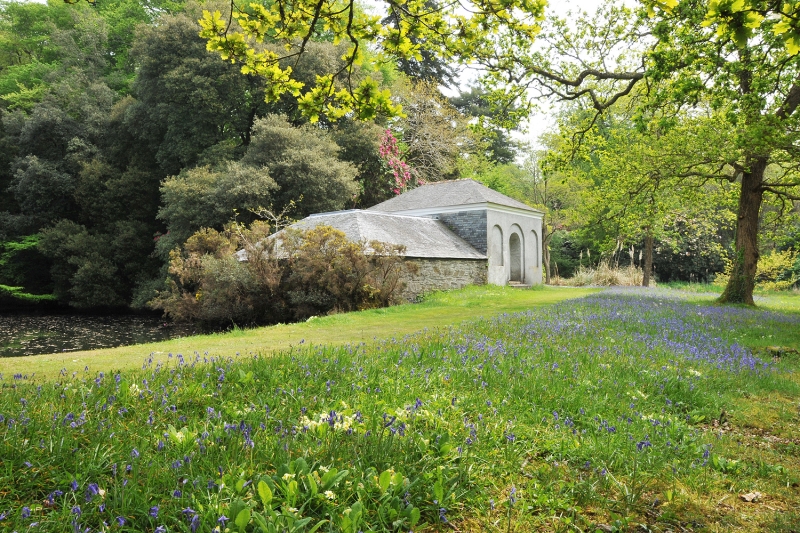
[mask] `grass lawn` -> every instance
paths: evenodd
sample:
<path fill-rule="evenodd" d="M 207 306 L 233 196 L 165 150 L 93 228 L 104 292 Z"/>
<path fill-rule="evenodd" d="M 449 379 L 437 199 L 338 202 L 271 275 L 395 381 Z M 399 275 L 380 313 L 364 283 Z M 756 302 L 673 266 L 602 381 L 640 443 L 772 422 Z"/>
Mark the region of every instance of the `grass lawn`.
<path fill-rule="evenodd" d="M 125 359 L 133 368 L 115 372 L 114 350 L 101 351 L 107 363 L 39 380 L 6 374 L 0 389 L 0 531 L 206 532 L 511 531 L 796 531 L 800 520 L 800 320 L 795 297 L 767 298 L 762 309 L 714 306 L 712 297 L 667 290 L 611 290 L 539 307 L 571 293 L 557 289 L 526 291 L 472 289 L 440 295 L 419 306 L 322 318 L 305 324 L 185 339 L 172 357 L 155 353 L 140 367 L 146 349 Z M 292 349 L 228 358 L 238 341 L 255 336 L 292 343 Z"/>
<path fill-rule="evenodd" d="M 433 293 L 422 303 L 315 318 L 307 322 L 249 329 L 237 329 L 224 333 L 193 336 L 155 343 L 96 350 L 22 357 L 0 358 L 0 374 L 10 375 L 19 373 L 54 378 L 64 368 L 71 372 L 89 365 L 92 371 L 106 371 L 140 367 L 150 353 L 162 358 L 170 354 L 190 356 L 196 352 L 213 356 L 231 356 L 273 352 L 287 349 L 303 340 L 316 344 L 346 344 L 405 335 L 422 329 L 456 325 L 466 320 L 525 310 L 593 293 L 597 289 L 544 287 L 536 290 L 525 290 L 491 286 L 476 286 L 457 291 Z"/>

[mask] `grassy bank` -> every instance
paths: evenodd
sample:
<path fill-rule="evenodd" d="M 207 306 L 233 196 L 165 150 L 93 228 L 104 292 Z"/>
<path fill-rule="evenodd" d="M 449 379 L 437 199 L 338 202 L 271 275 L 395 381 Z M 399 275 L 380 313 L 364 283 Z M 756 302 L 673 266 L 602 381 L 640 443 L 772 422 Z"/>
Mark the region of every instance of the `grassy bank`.
<path fill-rule="evenodd" d="M 12 375 L 17 373 L 53 378 L 64 368 L 71 372 L 89 365 L 92 371 L 106 371 L 140 367 L 148 354 L 155 354 L 157 358 L 166 358 L 170 353 L 188 356 L 196 353 L 212 356 L 231 356 L 271 352 L 287 349 L 303 340 L 317 344 L 337 344 L 354 343 L 403 335 L 424 329 L 453 325 L 467 320 L 524 310 L 590 294 L 596 290 L 582 289 L 542 288 L 535 290 L 524 290 L 490 286 L 479 286 L 456 291 L 431 294 L 423 303 L 315 318 L 307 322 L 250 329 L 237 329 L 224 333 L 194 336 L 154 343 L 95 350 L 10 358 L 0 358 L 0 374 Z"/>
<path fill-rule="evenodd" d="M 23 531 L 271 532 L 276 531 L 595 531 L 791 531 L 800 520 L 800 441 L 799 380 L 800 316 L 789 313 L 707 305 L 664 291 L 609 291 L 535 310 L 483 319 L 388 340 L 341 346 L 298 344 L 289 352 L 231 360 L 187 353 L 165 369 L 155 357 L 142 369 L 102 374 L 91 370 L 43 383 L 5 377 L 0 398 L 0 529 Z M 777 357 L 752 351 L 744 343 L 773 334 L 786 348 Z"/>

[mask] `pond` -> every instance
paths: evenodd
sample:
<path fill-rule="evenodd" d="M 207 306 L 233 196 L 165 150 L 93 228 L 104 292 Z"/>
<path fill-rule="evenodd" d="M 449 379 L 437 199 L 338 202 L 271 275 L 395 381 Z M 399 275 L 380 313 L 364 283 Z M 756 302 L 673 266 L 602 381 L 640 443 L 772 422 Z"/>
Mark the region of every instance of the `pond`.
<path fill-rule="evenodd" d="M 35 315 L 0 313 L 0 357 L 26 356 L 30 355 L 47 354 L 112 347 L 159 341 L 193 334 L 192 327 L 167 325 L 161 317 L 149 315 L 107 315 L 103 316 L 81 315 Z"/>

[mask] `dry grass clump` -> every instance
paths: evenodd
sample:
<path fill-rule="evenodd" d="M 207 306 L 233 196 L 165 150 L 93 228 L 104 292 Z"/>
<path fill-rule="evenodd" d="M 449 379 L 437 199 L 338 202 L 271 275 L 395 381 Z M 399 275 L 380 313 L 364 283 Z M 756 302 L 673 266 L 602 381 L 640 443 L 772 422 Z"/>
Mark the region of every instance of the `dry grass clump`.
<path fill-rule="evenodd" d="M 598 265 L 586 267 L 581 265 L 572 278 L 554 280 L 554 284 L 558 285 L 573 286 L 641 286 L 643 278 L 643 270 L 631 264 L 625 267 L 620 267 L 617 265 L 613 265 L 607 260 L 603 260 Z M 655 281 L 651 278 L 651 287 L 656 285 Z"/>

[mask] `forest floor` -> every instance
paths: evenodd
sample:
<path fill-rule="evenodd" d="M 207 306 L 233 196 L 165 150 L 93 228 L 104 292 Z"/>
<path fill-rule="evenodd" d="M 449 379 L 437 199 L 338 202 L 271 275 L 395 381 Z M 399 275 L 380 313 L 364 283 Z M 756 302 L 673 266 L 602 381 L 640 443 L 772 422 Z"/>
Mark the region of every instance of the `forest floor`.
<path fill-rule="evenodd" d="M 235 356 L 205 354 L 200 343 L 178 355 L 142 353 L 144 367 L 102 373 L 96 364 L 54 378 L 5 375 L 0 393 L 0 529 L 23 531 L 272 532 L 443 531 L 672 531 L 796 532 L 800 519 L 800 302 L 797 294 L 762 295 L 759 308 L 714 305 L 712 295 L 673 290 L 612 289 L 565 301 L 561 289 L 528 291 L 472 289 L 437 296 L 422 306 L 390 309 L 374 332 L 358 332 L 357 322 L 378 320 L 377 312 L 320 318 L 300 327 L 331 321 L 326 330 L 300 330 L 290 349 Z M 347 330 L 368 340 L 346 344 L 337 336 Z M 334 342 L 321 345 L 313 331 L 329 331 Z M 248 332 L 235 332 L 225 339 L 225 350 Z M 397 323 L 417 332 L 391 335 Z M 426 318 L 419 323 L 411 319 L 415 308 Z"/>

